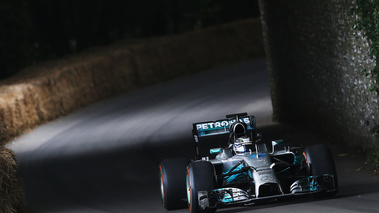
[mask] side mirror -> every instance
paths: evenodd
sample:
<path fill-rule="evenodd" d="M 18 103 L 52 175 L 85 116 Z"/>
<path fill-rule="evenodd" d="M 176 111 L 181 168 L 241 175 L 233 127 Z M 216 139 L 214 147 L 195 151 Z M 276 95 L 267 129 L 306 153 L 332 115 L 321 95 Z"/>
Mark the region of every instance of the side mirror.
<path fill-rule="evenodd" d="M 282 139 L 278 139 L 280 140 L 276 140 L 272 141 L 272 145 L 275 146 L 275 145 L 283 143 L 285 141 Z"/>
<path fill-rule="evenodd" d="M 220 148 L 213 148 L 211 149 L 210 150 L 210 154 L 216 154 L 221 153 L 222 149 Z"/>
<path fill-rule="evenodd" d="M 285 141 L 282 139 L 278 139 L 280 140 L 276 140 L 272 141 L 272 153 L 274 153 L 275 149 L 274 147 L 279 144 L 281 144 Z"/>

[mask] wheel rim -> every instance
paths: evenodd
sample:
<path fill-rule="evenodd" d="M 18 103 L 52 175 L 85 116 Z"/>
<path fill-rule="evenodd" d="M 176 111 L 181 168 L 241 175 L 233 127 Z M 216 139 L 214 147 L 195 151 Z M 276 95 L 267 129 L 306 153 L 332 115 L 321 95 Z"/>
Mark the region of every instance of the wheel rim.
<path fill-rule="evenodd" d="M 190 199 L 191 196 L 190 187 L 188 175 L 186 175 L 186 181 L 187 195 L 188 206 L 190 206 L 190 201 L 191 197 Z"/>
<path fill-rule="evenodd" d="M 164 206 L 164 199 L 165 195 L 164 190 L 164 182 L 162 169 L 161 165 L 159 166 L 160 170 L 160 178 L 161 176 L 160 181 L 161 191 L 161 195 L 163 203 Z"/>
<path fill-rule="evenodd" d="M 191 212 L 192 210 L 192 193 L 191 184 L 190 180 L 191 182 L 189 175 L 189 170 L 187 166 L 186 184 L 187 188 L 187 198 L 189 209 Z"/>

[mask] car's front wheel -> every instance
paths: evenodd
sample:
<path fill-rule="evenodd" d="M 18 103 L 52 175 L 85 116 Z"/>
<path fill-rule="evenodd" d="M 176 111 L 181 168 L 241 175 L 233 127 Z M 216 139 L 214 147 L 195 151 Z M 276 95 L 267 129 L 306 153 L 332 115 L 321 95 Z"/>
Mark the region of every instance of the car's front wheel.
<path fill-rule="evenodd" d="M 197 162 L 192 162 L 188 165 L 187 170 L 187 176 L 186 180 L 187 190 L 187 196 L 189 209 L 191 213 L 211 213 L 216 211 L 216 208 L 210 208 L 202 209 L 199 204 L 198 191 L 210 191 L 216 188 L 216 179 L 214 165 L 207 161 L 195 161 Z"/>
<path fill-rule="evenodd" d="M 187 204 L 186 203 L 186 168 L 188 164 L 188 160 L 184 158 L 178 158 L 174 159 L 167 159 L 162 161 L 159 166 L 161 191 L 163 206 L 168 210 L 172 210 L 177 209 L 186 208 Z"/>
<path fill-rule="evenodd" d="M 326 196 L 332 196 L 337 193 L 338 185 L 338 181 L 336 169 L 332 155 L 327 145 L 321 144 L 308 147 L 304 150 L 305 164 L 308 170 L 308 174 L 311 176 L 321 176 L 327 174 L 332 175 L 333 179 L 333 186 L 328 185 L 329 189 L 326 193 L 322 193 L 321 195 Z"/>

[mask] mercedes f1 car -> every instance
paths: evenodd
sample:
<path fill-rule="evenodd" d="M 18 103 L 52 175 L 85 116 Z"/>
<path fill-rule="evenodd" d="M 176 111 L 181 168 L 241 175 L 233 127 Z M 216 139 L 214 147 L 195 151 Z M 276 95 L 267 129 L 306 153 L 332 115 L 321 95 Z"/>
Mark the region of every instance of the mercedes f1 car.
<path fill-rule="evenodd" d="M 226 115 L 226 119 L 214 121 L 202 122 L 193 124 L 193 135 L 196 148 L 196 159 L 188 160 L 179 158 L 162 160 L 159 166 L 162 198 L 164 207 L 168 210 L 181 208 L 188 206 L 190 211 L 194 213 L 203 212 L 215 212 L 217 208 L 239 205 L 250 205 L 265 200 L 274 200 L 283 197 L 311 194 L 319 196 L 334 196 L 338 190 L 338 183 L 336 170 L 330 150 L 326 145 L 316 145 L 305 148 L 295 145 L 287 144 L 282 140 L 272 141 L 270 151 L 262 140 L 262 135 L 256 131 L 255 116 L 249 116 L 245 113 Z"/>

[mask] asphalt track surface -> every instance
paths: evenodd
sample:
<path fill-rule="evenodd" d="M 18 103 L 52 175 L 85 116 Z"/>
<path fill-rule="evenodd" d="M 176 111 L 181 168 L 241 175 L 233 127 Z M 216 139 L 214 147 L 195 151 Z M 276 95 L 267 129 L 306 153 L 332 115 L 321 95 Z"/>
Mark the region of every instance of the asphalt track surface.
<path fill-rule="evenodd" d="M 158 173 L 158 163 L 165 158 L 184 156 L 190 156 L 193 151 L 193 144 L 191 135 L 192 123 L 196 122 L 220 119 L 229 113 L 245 112 L 256 115 L 258 128 L 262 132 L 265 141 L 282 138 L 288 141 L 306 145 L 331 142 L 321 136 L 313 134 L 296 127 L 271 122 L 272 109 L 270 100 L 266 65 L 264 59 L 258 59 L 212 70 L 199 74 L 133 91 L 79 110 L 65 117 L 49 123 L 21 136 L 7 146 L 15 151 L 20 165 L 20 175 L 23 181 L 28 202 L 27 212 L 153 212 L 166 212 L 161 203 Z M 361 156 L 330 144 L 336 163 L 339 177 L 340 191 L 333 199 L 316 199 L 308 196 L 252 206 L 218 210 L 218 212 L 379 212 L 379 177 L 367 169 Z M 172 211 L 173 212 L 189 212 L 187 209 Z"/>

